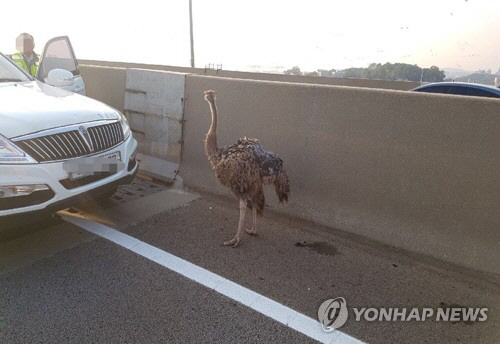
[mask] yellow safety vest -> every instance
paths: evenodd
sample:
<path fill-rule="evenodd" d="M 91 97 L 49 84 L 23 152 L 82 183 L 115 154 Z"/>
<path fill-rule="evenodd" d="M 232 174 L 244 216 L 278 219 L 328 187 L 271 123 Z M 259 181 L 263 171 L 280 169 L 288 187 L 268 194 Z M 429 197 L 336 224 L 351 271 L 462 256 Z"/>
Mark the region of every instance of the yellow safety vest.
<path fill-rule="evenodd" d="M 36 77 L 38 69 L 38 65 L 39 55 L 35 54 L 38 58 L 35 62 L 31 64 L 31 70 L 29 70 L 28 66 L 21 53 L 15 53 L 11 55 L 12 62 L 13 61 L 14 62 L 20 67 L 32 76 Z"/>

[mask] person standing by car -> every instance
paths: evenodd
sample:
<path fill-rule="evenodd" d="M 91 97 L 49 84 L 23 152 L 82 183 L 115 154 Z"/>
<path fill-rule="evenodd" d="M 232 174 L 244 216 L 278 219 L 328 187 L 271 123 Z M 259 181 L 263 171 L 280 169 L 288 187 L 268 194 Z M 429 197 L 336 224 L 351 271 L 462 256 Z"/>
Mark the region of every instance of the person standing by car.
<path fill-rule="evenodd" d="M 9 56 L 15 63 L 29 74 L 35 78 L 38 70 L 39 55 L 34 52 L 34 47 L 35 45 L 33 36 L 27 33 L 21 33 L 16 39 L 16 49 L 19 51 Z"/>

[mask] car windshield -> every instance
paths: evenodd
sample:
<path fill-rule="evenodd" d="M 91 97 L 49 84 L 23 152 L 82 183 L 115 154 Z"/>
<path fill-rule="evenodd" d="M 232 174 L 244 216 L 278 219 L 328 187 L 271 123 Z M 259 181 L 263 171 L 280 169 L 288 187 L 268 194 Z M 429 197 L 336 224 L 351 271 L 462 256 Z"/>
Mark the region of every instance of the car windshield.
<path fill-rule="evenodd" d="M 11 82 L 30 81 L 30 78 L 16 67 L 14 63 L 11 62 L 8 58 L 1 54 L 0 55 L 0 82 Z"/>

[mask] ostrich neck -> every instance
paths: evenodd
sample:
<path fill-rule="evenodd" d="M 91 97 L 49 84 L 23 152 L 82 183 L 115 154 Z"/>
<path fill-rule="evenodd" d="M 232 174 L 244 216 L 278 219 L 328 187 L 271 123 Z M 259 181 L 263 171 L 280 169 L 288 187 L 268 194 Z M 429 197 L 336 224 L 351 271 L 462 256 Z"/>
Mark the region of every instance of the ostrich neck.
<path fill-rule="evenodd" d="M 210 104 L 212 119 L 210 127 L 206 135 L 205 147 L 206 155 L 209 157 L 216 153 L 218 149 L 217 142 L 216 132 L 217 128 L 217 108 L 215 104 L 215 101 L 212 101 L 208 104 Z"/>
<path fill-rule="evenodd" d="M 212 122 L 211 120 L 211 125 L 207 134 L 211 134 L 216 135 L 217 125 L 217 109 L 216 105 L 214 101 L 211 101 L 210 104 L 211 114 Z"/>

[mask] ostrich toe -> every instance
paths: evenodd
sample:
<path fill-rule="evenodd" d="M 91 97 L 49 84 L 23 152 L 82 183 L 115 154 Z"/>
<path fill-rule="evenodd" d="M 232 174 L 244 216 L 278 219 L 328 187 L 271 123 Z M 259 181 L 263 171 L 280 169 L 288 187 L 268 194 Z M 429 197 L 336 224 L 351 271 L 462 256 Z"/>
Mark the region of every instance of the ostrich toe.
<path fill-rule="evenodd" d="M 257 231 L 254 229 L 250 229 L 246 228 L 245 231 L 250 235 L 255 236 L 257 235 Z"/>
<path fill-rule="evenodd" d="M 228 246 L 237 247 L 241 240 L 241 237 L 235 236 L 234 238 L 230 240 L 223 243 L 224 246 Z"/>

